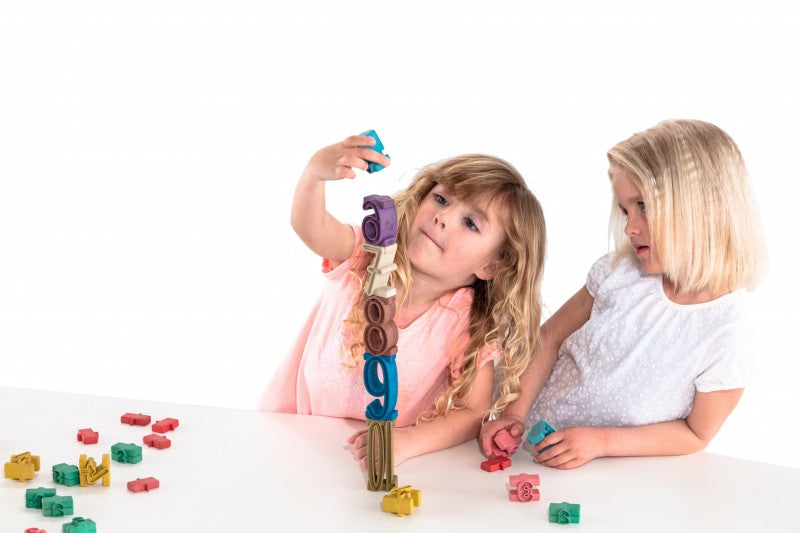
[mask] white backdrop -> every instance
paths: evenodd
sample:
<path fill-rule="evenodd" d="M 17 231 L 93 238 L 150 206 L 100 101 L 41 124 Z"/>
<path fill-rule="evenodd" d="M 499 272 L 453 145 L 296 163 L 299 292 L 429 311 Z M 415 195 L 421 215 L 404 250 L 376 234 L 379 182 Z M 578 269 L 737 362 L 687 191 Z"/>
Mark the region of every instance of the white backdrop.
<path fill-rule="evenodd" d="M 294 185 L 309 156 L 318 148 L 369 128 L 378 130 L 394 163 L 387 171 L 328 186 L 329 209 L 344 221 L 360 222 L 362 195 L 395 193 L 422 164 L 459 153 L 482 151 L 506 158 L 519 168 L 546 209 L 549 243 L 543 298 L 550 313 L 581 286 L 591 263 L 607 250 L 607 222 L 610 199 L 605 153 L 614 143 L 665 118 L 698 118 L 717 123 L 738 141 L 753 177 L 767 232 L 772 270 L 751 301 L 761 340 L 760 373 L 710 450 L 800 467 L 798 353 L 794 337 L 798 291 L 794 276 L 798 254 L 798 119 L 800 18 L 792 2 L 711 3 L 693 2 L 452 2 L 283 2 L 203 0 L 0 0 L 0 385 L 250 408 L 292 341 L 320 288 L 319 262 L 292 233 L 287 220 Z"/>

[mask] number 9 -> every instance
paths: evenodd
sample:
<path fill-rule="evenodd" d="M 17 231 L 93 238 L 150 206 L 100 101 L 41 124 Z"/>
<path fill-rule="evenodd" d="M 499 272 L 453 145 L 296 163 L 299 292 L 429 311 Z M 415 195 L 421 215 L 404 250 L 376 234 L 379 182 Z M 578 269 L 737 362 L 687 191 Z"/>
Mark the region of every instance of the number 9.
<path fill-rule="evenodd" d="M 396 420 L 398 412 L 395 408 L 397 397 L 397 372 L 395 355 L 385 356 L 377 356 L 365 352 L 364 381 L 367 390 L 372 396 L 383 397 L 383 404 L 379 398 L 371 402 L 366 409 L 366 418 L 374 420 Z M 378 367 L 380 367 L 383 380 L 378 374 Z"/>

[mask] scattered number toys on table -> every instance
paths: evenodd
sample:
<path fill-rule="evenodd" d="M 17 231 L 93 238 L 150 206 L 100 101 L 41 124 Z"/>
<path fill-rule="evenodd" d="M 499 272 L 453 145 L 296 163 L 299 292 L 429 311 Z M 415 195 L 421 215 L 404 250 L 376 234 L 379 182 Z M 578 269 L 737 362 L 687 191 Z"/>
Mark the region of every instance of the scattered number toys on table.
<path fill-rule="evenodd" d="M 81 517 L 76 517 L 70 522 L 62 525 L 62 533 L 97 533 L 96 525 L 94 521 L 90 519 L 85 519 Z"/>
<path fill-rule="evenodd" d="M 543 440 L 548 435 L 555 432 L 555 431 L 546 421 L 542 420 L 532 426 L 527 437 L 527 442 L 532 446 L 534 446 Z M 540 453 L 550 448 L 552 446 L 549 446 L 535 453 Z"/>
<path fill-rule="evenodd" d="M 389 495 L 384 496 L 381 503 L 381 508 L 384 512 L 393 513 L 400 517 L 413 514 L 413 508 L 421 505 L 421 491 L 414 489 L 409 485 L 405 486 L 392 488 L 389 492 Z"/>
<path fill-rule="evenodd" d="M 171 441 L 166 437 L 162 435 L 151 434 L 143 437 L 143 443 L 150 447 L 153 447 L 159 449 L 163 449 L 167 448 L 171 446 Z"/>
<path fill-rule="evenodd" d="M 82 454 L 79 459 L 79 463 L 80 483 L 81 487 L 85 487 L 90 484 L 93 484 L 101 480 L 104 487 L 110 486 L 110 458 L 109 454 L 102 454 L 101 468 L 98 468 L 94 459 Z"/>
<path fill-rule="evenodd" d="M 142 448 L 136 444 L 130 443 L 126 444 L 121 442 L 114 444 L 111 448 L 111 455 L 114 461 L 121 463 L 135 464 L 142 461 Z"/>
<path fill-rule="evenodd" d="M 78 466 L 61 463 L 52 467 L 53 480 L 55 483 L 67 486 L 74 486 L 80 484 L 80 474 Z"/>
<path fill-rule="evenodd" d="M 127 487 L 130 492 L 136 493 L 144 491 L 149 491 L 154 489 L 159 488 L 160 484 L 159 480 L 153 477 L 147 477 L 149 478 L 138 479 L 134 480 L 127 483 Z"/>
<path fill-rule="evenodd" d="M 549 518 L 549 522 L 561 524 L 576 523 L 580 523 L 580 505 L 566 502 L 560 503 L 551 503 L 548 510 Z"/>
<path fill-rule="evenodd" d="M 129 413 L 126 413 L 121 416 L 121 422 L 126 424 L 133 425 L 145 426 L 150 424 L 151 418 L 149 415 Z"/>
<path fill-rule="evenodd" d="M 511 487 L 508 493 L 509 499 L 511 501 L 524 502 L 537 501 L 541 498 L 537 487 L 540 482 L 538 475 L 529 474 L 509 475 L 509 486 Z"/>
<path fill-rule="evenodd" d="M 5 463 L 4 468 L 4 478 L 14 479 L 20 482 L 31 480 L 34 478 L 35 472 L 40 470 L 40 457 L 33 455 L 29 452 L 23 452 L 23 453 L 10 456 L 10 462 Z"/>
<path fill-rule="evenodd" d="M 82 442 L 85 444 L 96 444 L 99 439 L 99 433 L 94 431 L 90 427 L 85 429 L 79 429 L 77 435 L 77 441 Z"/>
<path fill-rule="evenodd" d="M 384 146 L 377 133 L 373 130 L 369 130 L 360 134 L 363 136 L 368 136 L 374 138 L 376 142 L 374 146 L 364 146 L 373 150 L 380 153 L 388 158 L 390 158 L 388 154 L 383 153 Z M 383 166 L 372 162 L 368 162 L 368 166 L 367 171 L 369 173 L 377 172 L 383 169 Z"/>
<path fill-rule="evenodd" d="M 165 418 L 165 419 L 158 421 L 152 425 L 152 432 L 164 433 L 168 431 L 172 431 L 177 428 L 179 424 L 179 420 L 172 418 Z"/>
<path fill-rule="evenodd" d="M 51 496 L 42 499 L 42 506 L 43 516 L 48 517 L 58 517 L 70 515 L 74 513 L 73 501 L 72 496 Z"/>
<path fill-rule="evenodd" d="M 35 489 L 27 489 L 25 495 L 26 508 L 31 508 L 42 509 L 42 499 L 46 497 L 56 496 L 56 489 L 40 487 Z"/>
<path fill-rule="evenodd" d="M 503 470 L 506 468 L 511 467 L 512 463 L 511 459 L 503 456 L 496 457 L 492 457 L 484 461 L 480 465 L 481 469 L 488 472 L 493 472 L 499 470 Z"/>

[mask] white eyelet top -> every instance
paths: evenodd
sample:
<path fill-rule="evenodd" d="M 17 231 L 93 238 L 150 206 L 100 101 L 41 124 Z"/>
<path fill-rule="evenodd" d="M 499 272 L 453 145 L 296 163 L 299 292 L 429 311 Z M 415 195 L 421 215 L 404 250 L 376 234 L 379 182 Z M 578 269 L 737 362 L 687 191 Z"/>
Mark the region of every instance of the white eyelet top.
<path fill-rule="evenodd" d="M 692 409 L 695 392 L 709 392 L 744 387 L 755 371 L 755 335 L 745 308 L 745 289 L 740 289 L 708 302 L 694 305 L 681 305 L 670 300 L 663 291 L 662 276 L 643 274 L 634 258 L 625 258 L 614 266 L 612 252 L 598 260 L 592 267 L 587 277 L 586 287 L 594 299 L 590 319 L 563 342 L 551 375 L 529 413 L 528 425 L 544 418 L 558 430 L 575 426 L 635 426 L 686 418 Z"/>

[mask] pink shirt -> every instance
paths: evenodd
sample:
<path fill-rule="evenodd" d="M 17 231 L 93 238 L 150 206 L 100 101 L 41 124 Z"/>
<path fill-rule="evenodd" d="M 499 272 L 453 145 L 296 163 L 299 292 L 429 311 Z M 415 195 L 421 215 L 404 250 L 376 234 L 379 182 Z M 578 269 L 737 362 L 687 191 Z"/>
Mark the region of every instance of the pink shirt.
<path fill-rule="evenodd" d="M 323 260 L 323 274 L 328 280 L 319 299 L 305 323 L 289 356 L 281 365 L 259 401 L 258 410 L 364 419 L 366 406 L 375 399 L 366 390 L 363 380 L 363 357 L 355 366 L 350 354 L 343 349 L 343 321 L 350 316 L 355 294 L 355 281 L 349 271 L 357 265 L 365 265 L 371 254 L 362 250 L 363 237 L 359 227 L 353 226 L 356 242 L 352 256 L 334 268 L 329 260 Z M 396 360 L 398 372 L 397 428 L 414 423 L 419 414 L 432 407 L 435 401 L 459 372 L 460 362 L 469 339 L 468 322 L 473 293 L 471 288 L 464 287 L 444 296 L 421 316 L 400 330 Z M 499 356 L 499 349 L 483 349 L 478 362 L 480 366 Z"/>

